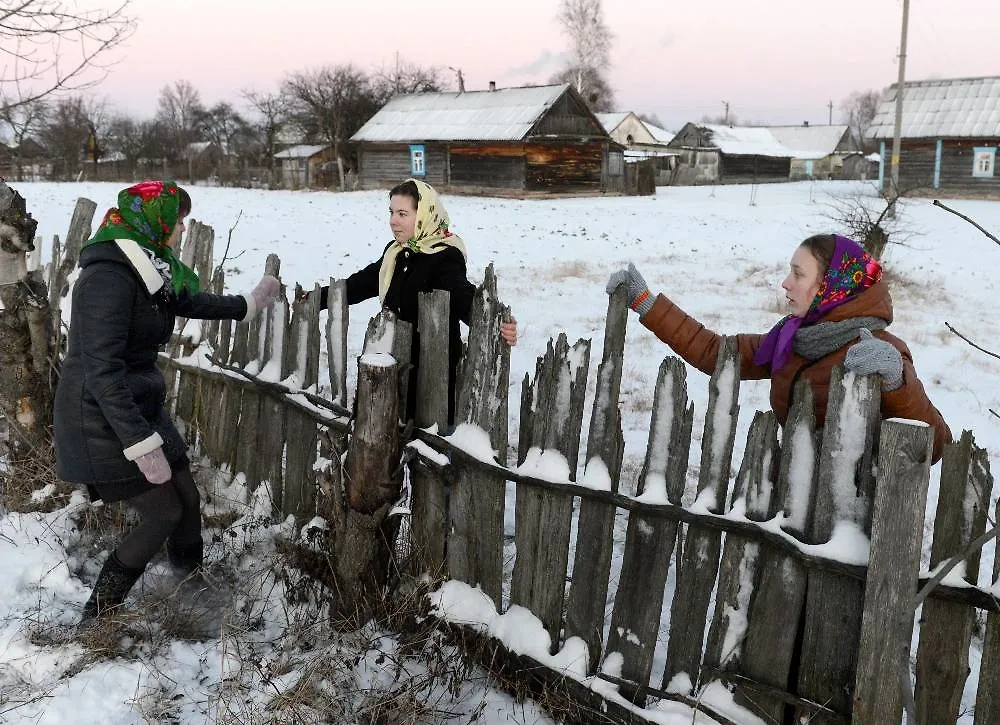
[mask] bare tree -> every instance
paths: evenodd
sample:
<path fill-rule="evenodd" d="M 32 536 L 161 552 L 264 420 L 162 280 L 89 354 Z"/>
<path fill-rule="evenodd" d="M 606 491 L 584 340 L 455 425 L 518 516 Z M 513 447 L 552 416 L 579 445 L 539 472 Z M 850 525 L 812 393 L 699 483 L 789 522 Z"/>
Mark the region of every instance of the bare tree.
<path fill-rule="evenodd" d="M 867 137 L 881 100 L 882 92 L 877 90 L 855 91 L 841 102 L 839 109 L 843 120 L 848 125 L 851 133 L 860 148 L 870 151 L 872 144 Z"/>
<path fill-rule="evenodd" d="M 263 164 L 269 169 L 272 183 L 275 177 L 276 161 L 274 157 L 278 150 L 278 139 L 282 128 L 288 119 L 291 105 L 288 97 L 281 93 L 273 93 L 245 90 L 241 94 L 259 118 L 252 124 L 259 132 L 259 152 L 262 157 Z"/>
<path fill-rule="evenodd" d="M 283 82 L 283 91 L 290 100 L 295 119 L 307 132 L 320 138 L 333 147 L 336 158 L 340 188 L 344 189 L 346 141 L 380 108 L 384 100 L 371 78 L 354 65 L 326 66 L 317 70 L 294 73 Z"/>
<path fill-rule="evenodd" d="M 376 72 L 374 81 L 380 94 L 384 95 L 384 101 L 394 95 L 430 92 L 438 92 L 443 90 L 445 84 L 442 78 L 442 71 L 436 67 L 425 68 L 401 58 L 397 54 L 394 66 L 382 69 Z"/>
<path fill-rule="evenodd" d="M 594 110 L 606 110 L 613 107 L 613 99 L 610 86 L 604 74 L 610 65 L 610 54 L 613 36 L 604 21 L 601 0 L 561 0 L 558 19 L 570 42 L 570 63 L 566 70 L 557 75 L 555 79 L 572 83 L 580 94 Z"/>
<path fill-rule="evenodd" d="M 134 31 L 134 22 L 127 12 L 130 0 L 116 1 L 110 9 L 82 10 L 74 3 L 61 0 L 14 0 L 0 5 L 0 84 L 0 106 L 11 107 L 27 104 L 45 98 L 58 91 L 79 91 L 100 82 L 107 74 L 108 66 L 114 62 L 114 52 Z"/>
<path fill-rule="evenodd" d="M 22 104 L 12 105 L 5 105 L 0 108 L 0 119 L 10 127 L 12 135 L 10 152 L 15 165 L 17 181 L 23 180 L 23 154 L 26 140 L 40 132 L 44 125 L 49 111 L 49 103 L 44 99 L 40 98 Z"/>
<path fill-rule="evenodd" d="M 198 123 L 204 112 L 199 92 L 188 80 L 178 80 L 174 84 L 165 86 L 161 89 L 158 101 L 157 120 L 161 122 L 167 134 L 169 146 L 167 155 L 174 160 L 180 157 L 188 145 L 197 139 Z"/>
<path fill-rule="evenodd" d="M 736 126 L 741 125 L 735 113 L 730 112 L 727 114 L 721 114 L 714 116 L 706 114 L 701 117 L 700 122 L 715 125 Z"/>
<path fill-rule="evenodd" d="M 83 163 L 86 157 L 89 136 L 93 134 L 96 142 L 100 144 L 106 135 L 109 119 L 106 101 L 102 99 L 90 98 L 80 95 L 75 95 L 58 100 L 52 108 L 40 133 L 40 137 L 53 162 L 53 175 L 58 179 L 73 179 L 83 168 Z"/>

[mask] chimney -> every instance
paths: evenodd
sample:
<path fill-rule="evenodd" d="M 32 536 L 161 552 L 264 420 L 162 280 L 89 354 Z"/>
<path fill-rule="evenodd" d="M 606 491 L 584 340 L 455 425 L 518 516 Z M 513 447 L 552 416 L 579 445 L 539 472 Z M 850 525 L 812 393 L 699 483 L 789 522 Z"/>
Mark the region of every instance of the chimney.
<path fill-rule="evenodd" d="M 492 92 L 496 91 L 496 82 L 491 80 L 490 82 L 489 80 L 489 92 Z"/>

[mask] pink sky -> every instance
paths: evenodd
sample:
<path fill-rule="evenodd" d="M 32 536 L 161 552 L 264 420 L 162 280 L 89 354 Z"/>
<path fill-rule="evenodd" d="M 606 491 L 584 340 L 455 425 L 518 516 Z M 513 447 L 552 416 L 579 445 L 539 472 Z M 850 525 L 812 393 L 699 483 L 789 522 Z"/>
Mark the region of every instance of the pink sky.
<path fill-rule="evenodd" d="M 567 44 L 556 19 L 558 0 L 402 0 L 285 0 L 281 2 L 214 0 L 133 0 L 132 11 L 140 25 L 118 65 L 96 91 L 137 116 L 153 115 L 160 87 L 179 79 L 192 81 L 208 106 L 223 99 L 239 104 L 239 89 L 274 90 L 288 72 L 350 62 L 369 70 L 392 64 L 396 54 L 419 65 L 462 68 L 467 89 L 484 88 L 493 79 L 500 87 L 544 82 L 560 67 Z M 709 3 L 676 3 L 665 0 L 603 0 L 606 20 L 615 36 L 609 75 L 620 109 L 655 113 L 667 127 L 676 129 L 686 121 L 722 113 L 725 100 L 739 120 L 777 123 L 828 122 L 828 101 L 834 101 L 834 122 L 838 120 L 837 104 L 852 91 L 884 87 L 896 79 L 902 0 L 844 0 L 820 3 L 815 0 L 715 0 Z M 995 0 L 912 0 L 906 77 L 918 79 L 1000 74 L 1000 60 L 995 47 L 995 29 L 1000 27 L 1000 3 Z M 82 6 L 107 5 L 111 0 L 80 0 Z"/>

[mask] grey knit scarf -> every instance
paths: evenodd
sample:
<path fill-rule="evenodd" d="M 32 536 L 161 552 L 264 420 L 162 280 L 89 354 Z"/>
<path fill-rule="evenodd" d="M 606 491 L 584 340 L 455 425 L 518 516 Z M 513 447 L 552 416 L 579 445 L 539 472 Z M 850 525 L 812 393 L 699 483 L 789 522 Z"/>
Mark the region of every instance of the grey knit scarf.
<path fill-rule="evenodd" d="M 795 332 L 793 347 L 796 354 L 810 361 L 819 359 L 840 348 L 859 337 L 859 330 L 864 327 L 872 331 L 884 329 L 889 325 L 885 320 L 877 317 L 863 316 L 835 322 L 821 322 L 801 328 Z"/>

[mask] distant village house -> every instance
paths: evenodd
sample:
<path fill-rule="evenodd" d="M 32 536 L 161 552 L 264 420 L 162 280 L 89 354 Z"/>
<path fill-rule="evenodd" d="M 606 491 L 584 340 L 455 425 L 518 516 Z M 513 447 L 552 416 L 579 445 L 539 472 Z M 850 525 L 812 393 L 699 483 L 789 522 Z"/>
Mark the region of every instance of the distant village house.
<path fill-rule="evenodd" d="M 281 188 L 296 189 L 329 186 L 334 180 L 329 169 L 334 159 L 332 147 L 328 145 L 317 145 L 302 144 L 292 146 L 273 155 L 279 163 L 279 175 Z"/>
<path fill-rule="evenodd" d="M 669 143 L 670 147 L 681 153 L 674 183 L 682 185 L 725 183 L 755 183 L 787 181 L 790 176 L 793 152 L 778 142 L 768 129 L 761 127 L 732 127 L 721 125 L 687 123 Z"/>
<path fill-rule="evenodd" d="M 766 127 L 780 144 L 794 154 L 791 161 L 789 178 L 793 180 L 814 179 L 858 179 L 866 176 L 868 163 L 847 125 L 811 125 L 807 123 L 800 125 L 770 126 Z"/>
<path fill-rule="evenodd" d="M 670 148 L 668 144 L 675 134 L 644 121 L 634 112 L 612 112 L 595 114 L 615 142 L 624 147 L 624 157 L 626 164 L 649 160 L 656 174 L 656 185 L 667 185 L 681 152 Z"/>
<path fill-rule="evenodd" d="M 424 178 L 429 184 L 474 191 L 502 190 L 551 192 L 622 191 L 624 174 L 623 149 L 615 143 L 575 90 L 569 84 L 498 89 L 492 83 L 489 91 L 408 94 L 394 97 L 351 138 L 357 157 L 359 183 L 362 188 L 388 187 L 410 176 Z"/>

